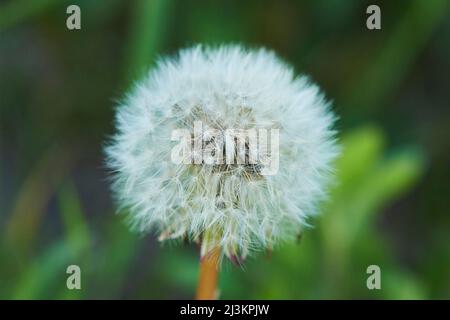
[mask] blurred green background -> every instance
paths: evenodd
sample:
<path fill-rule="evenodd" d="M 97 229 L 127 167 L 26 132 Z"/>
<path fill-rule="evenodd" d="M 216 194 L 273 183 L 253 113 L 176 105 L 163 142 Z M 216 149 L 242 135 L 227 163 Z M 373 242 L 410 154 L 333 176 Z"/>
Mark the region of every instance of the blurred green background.
<path fill-rule="evenodd" d="M 141 236 L 129 233 L 121 216 L 115 215 L 102 154 L 102 144 L 112 132 L 113 107 L 133 81 L 139 78 L 159 55 L 172 54 L 178 49 L 192 44 L 234 42 L 271 48 L 294 66 L 298 73 L 308 73 L 334 102 L 334 109 L 340 117 L 337 127 L 344 151 L 338 162 L 338 180 L 312 229 L 306 232 L 299 243 L 280 247 L 270 256 L 259 254 L 249 259 L 243 269 L 224 262 L 220 280 L 221 298 L 328 299 L 340 298 L 407 299 L 450 299 L 450 170 L 450 0 L 373 1 L 347 0 L 276 1 L 150 0 L 118 1 L 11 0 L 0 3 L 0 299 L 193 298 L 198 270 L 198 248 L 194 245 L 159 244 L 153 235 Z M 378 2 L 382 12 L 382 31 L 369 31 L 366 27 L 366 6 Z M 66 289 L 66 267 L 71 264 L 80 265 L 82 272 L 82 291 Z M 81 9 L 81 31 L 69 31 L 66 26 L 68 4 L 78 4 Z M 372 264 L 380 265 L 382 275 L 382 290 L 368 290 L 366 268 Z"/>

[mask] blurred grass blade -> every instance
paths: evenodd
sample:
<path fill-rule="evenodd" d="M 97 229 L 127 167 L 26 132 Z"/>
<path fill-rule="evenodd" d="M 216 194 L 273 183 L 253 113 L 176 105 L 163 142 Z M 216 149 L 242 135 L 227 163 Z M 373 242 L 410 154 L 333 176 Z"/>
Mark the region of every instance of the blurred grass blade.
<path fill-rule="evenodd" d="M 130 37 L 128 47 L 128 56 L 125 65 L 125 80 L 128 86 L 134 80 L 140 78 L 145 70 L 154 60 L 163 43 L 165 36 L 166 25 L 169 17 L 169 7 L 171 0 L 136 0 L 132 2 L 131 15 Z"/>
<path fill-rule="evenodd" d="M 57 241 L 57 243 L 47 249 L 43 255 L 34 260 L 32 264 L 21 275 L 11 299 L 48 299 L 55 298 L 56 292 L 66 287 L 66 267 L 71 264 L 72 256 L 65 243 Z"/>
<path fill-rule="evenodd" d="M 331 194 L 332 198 L 326 205 L 321 223 L 320 233 L 323 238 L 325 265 L 331 268 L 326 273 L 342 276 L 349 267 L 348 263 L 352 248 L 358 245 L 358 240 L 372 231 L 371 226 L 376 213 L 394 199 L 410 189 L 418 180 L 424 170 L 424 156 L 419 150 L 411 149 L 396 152 L 390 158 L 383 157 L 383 150 L 384 138 L 380 131 L 375 128 L 364 128 L 355 131 L 343 139 L 345 151 L 340 159 L 338 168 L 342 181 Z M 355 175 L 353 175 L 352 163 L 355 163 Z"/>
<path fill-rule="evenodd" d="M 355 199 L 352 210 L 348 213 L 352 216 L 352 222 L 349 226 L 349 232 L 356 238 L 359 231 L 367 229 L 375 212 L 391 201 L 412 188 L 424 171 L 424 158 L 422 153 L 417 150 L 402 150 L 382 162 L 377 169 L 372 174 L 364 185 L 360 186 L 360 190 L 354 193 Z"/>
<path fill-rule="evenodd" d="M 61 216 L 65 228 L 66 242 L 73 252 L 77 252 L 89 248 L 91 243 L 89 228 L 81 207 L 81 205 L 75 188 L 73 184 L 65 184 L 59 194 L 59 204 Z"/>
<path fill-rule="evenodd" d="M 101 251 L 101 256 L 96 257 L 99 268 L 99 272 L 97 280 L 105 290 L 101 298 L 117 298 L 126 282 L 126 278 L 129 276 L 129 271 L 134 258 L 142 245 L 141 239 L 134 233 L 130 232 L 123 222 L 121 218 L 117 217 L 111 216 L 110 221 L 105 239 L 105 245 Z"/>
<path fill-rule="evenodd" d="M 48 202 L 53 194 L 55 188 L 65 175 L 71 166 L 74 159 L 72 153 L 65 148 L 55 147 L 46 152 L 26 179 L 20 190 L 12 213 L 9 219 L 6 231 L 6 238 L 9 244 L 13 246 L 20 257 L 26 257 L 32 248 L 35 242 L 35 238 L 38 230 Z"/>
<path fill-rule="evenodd" d="M 363 176 L 367 174 L 368 168 L 375 166 L 380 159 L 385 143 L 385 138 L 382 131 L 377 127 L 368 125 L 359 129 L 357 129 L 346 135 L 342 138 L 342 145 L 343 149 L 341 155 L 337 161 L 336 167 L 339 183 L 337 190 L 344 191 L 363 178 Z"/>
<path fill-rule="evenodd" d="M 65 185 L 59 195 L 59 202 L 61 215 L 66 232 L 66 241 L 58 241 L 52 246 L 46 249 L 42 256 L 36 258 L 28 268 L 26 268 L 20 276 L 14 292 L 13 298 L 20 299 L 55 298 L 61 297 L 66 298 L 81 298 L 82 292 L 73 292 L 68 290 L 65 286 L 66 276 L 65 271 L 67 266 L 73 263 L 77 264 L 81 266 L 86 265 L 84 256 L 81 256 L 89 246 L 90 242 L 89 232 L 87 223 L 82 213 L 81 207 L 74 187 L 70 185 Z"/>
<path fill-rule="evenodd" d="M 399 19 L 398 25 L 392 30 L 388 30 L 389 26 L 385 23 L 382 28 L 382 32 L 389 32 L 390 35 L 387 40 L 385 45 L 381 47 L 379 52 L 370 60 L 370 64 L 363 75 L 350 84 L 344 96 L 350 97 L 349 104 L 354 107 L 355 112 L 375 107 L 379 108 L 388 106 L 383 102 L 387 97 L 399 84 L 405 77 L 411 66 L 424 47 L 426 43 L 438 24 L 444 17 L 450 4 L 449 0 L 435 0 L 431 1 L 411 1 L 410 6 L 406 11 L 404 17 Z"/>

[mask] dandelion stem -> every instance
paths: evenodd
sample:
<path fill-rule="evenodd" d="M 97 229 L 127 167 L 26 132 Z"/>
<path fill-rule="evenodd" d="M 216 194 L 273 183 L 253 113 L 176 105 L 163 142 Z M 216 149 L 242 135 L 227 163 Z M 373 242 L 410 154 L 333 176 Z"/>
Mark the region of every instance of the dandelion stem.
<path fill-rule="evenodd" d="M 199 300 L 215 300 L 217 297 L 217 281 L 218 277 L 219 265 L 220 248 L 216 247 L 208 253 L 201 258 L 200 263 L 200 272 L 197 290 L 196 299 Z"/>

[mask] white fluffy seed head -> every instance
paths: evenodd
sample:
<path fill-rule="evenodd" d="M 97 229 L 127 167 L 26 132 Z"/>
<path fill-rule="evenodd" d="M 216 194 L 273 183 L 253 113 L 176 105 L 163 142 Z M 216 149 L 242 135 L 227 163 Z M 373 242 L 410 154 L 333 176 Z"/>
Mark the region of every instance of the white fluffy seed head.
<path fill-rule="evenodd" d="M 281 240 L 294 239 L 307 224 L 308 217 L 315 214 L 318 201 L 323 198 L 332 169 L 331 165 L 338 152 L 332 126 L 335 118 L 318 87 L 303 76 L 295 77 L 292 69 L 266 49 L 246 50 L 239 46 L 224 46 L 211 49 L 198 46 L 181 51 L 176 57 L 160 60 L 155 68 L 141 81 L 137 83 L 117 110 L 116 119 L 117 132 L 106 149 L 108 166 L 113 172 L 113 189 L 121 207 L 127 209 L 132 227 L 142 232 L 153 230 L 159 234 L 160 240 L 182 238 L 202 242 L 202 255 L 218 245 L 226 255 L 233 260 L 245 257 L 252 249 L 270 249 Z M 252 128 L 279 129 L 279 168 L 276 174 L 263 176 L 247 165 L 222 166 L 202 164 L 177 164 L 170 160 L 175 143 L 171 139 L 172 130 L 192 127 L 194 121 L 219 126 L 221 130 L 229 128 Z"/>

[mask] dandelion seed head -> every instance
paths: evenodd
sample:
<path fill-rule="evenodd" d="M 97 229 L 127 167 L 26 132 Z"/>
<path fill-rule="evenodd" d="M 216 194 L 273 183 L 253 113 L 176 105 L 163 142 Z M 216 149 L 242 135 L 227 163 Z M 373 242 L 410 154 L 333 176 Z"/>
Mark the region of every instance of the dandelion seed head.
<path fill-rule="evenodd" d="M 144 79 L 138 82 L 118 107 L 116 115 L 116 132 L 106 148 L 107 164 L 112 171 L 113 189 L 121 208 L 126 208 L 131 226 L 141 232 L 155 231 L 161 240 L 181 238 L 202 242 L 203 255 L 218 245 L 231 260 L 241 259 L 254 250 L 272 248 L 279 242 L 295 239 L 307 224 L 308 218 L 316 214 L 319 201 L 323 199 L 332 173 L 332 163 L 338 152 L 333 125 L 335 117 L 319 88 L 304 76 L 295 76 L 293 70 L 273 53 L 264 49 L 248 50 L 238 46 L 223 46 L 214 48 L 197 47 L 181 50 L 177 56 L 160 60 Z M 191 128 L 197 120 L 206 126 L 222 131 L 232 128 L 279 129 L 279 166 L 275 175 L 262 175 L 261 171 L 269 157 L 260 156 L 258 164 L 196 164 L 174 163 L 170 158 L 175 143 L 171 139 L 171 132 L 182 127 Z M 217 148 L 218 141 L 205 130 L 199 143 Z M 202 157 L 194 151 L 191 158 Z"/>

